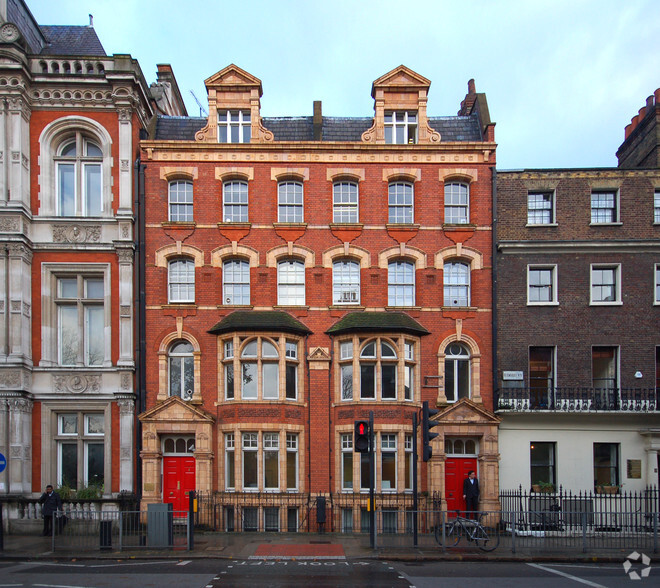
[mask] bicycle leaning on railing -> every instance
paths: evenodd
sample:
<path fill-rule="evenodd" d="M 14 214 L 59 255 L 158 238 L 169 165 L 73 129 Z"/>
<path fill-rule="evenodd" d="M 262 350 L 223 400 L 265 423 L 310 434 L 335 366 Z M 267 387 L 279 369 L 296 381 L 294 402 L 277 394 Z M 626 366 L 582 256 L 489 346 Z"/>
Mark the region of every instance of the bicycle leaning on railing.
<path fill-rule="evenodd" d="M 442 525 L 436 525 L 435 530 L 435 538 L 438 544 L 447 547 L 454 547 L 460 542 L 463 536 L 469 541 L 474 542 L 477 547 L 483 551 L 490 552 L 498 547 L 500 540 L 500 536 L 497 526 L 484 526 L 481 521 L 488 516 L 486 513 L 480 515 L 478 520 L 462 517 L 457 510 L 456 518 L 445 523 L 444 530 L 444 536 Z"/>

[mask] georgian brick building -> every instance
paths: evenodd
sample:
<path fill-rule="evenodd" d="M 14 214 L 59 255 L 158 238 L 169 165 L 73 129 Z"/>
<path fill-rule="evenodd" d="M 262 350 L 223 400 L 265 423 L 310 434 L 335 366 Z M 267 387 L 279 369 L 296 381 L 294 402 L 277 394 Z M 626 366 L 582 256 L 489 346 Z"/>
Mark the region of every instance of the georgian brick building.
<path fill-rule="evenodd" d="M 618 152 L 619 168 L 542 170 L 497 172 L 497 359 L 498 389 L 496 411 L 500 418 L 501 478 L 509 489 L 546 482 L 573 491 L 601 491 L 605 485 L 636 491 L 658 483 L 660 441 L 658 391 L 660 387 L 660 176 L 658 130 L 660 90 L 655 92 L 626 129 L 625 140 Z"/>
<path fill-rule="evenodd" d="M 39 26 L 22 0 L 0 2 L 0 331 L 0 452 L 7 457 L 7 468 L 0 475 L 0 495 L 37 496 L 48 483 L 77 490 L 94 485 L 106 499 L 123 490 L 135 491 L 135 410 L 134 305 L 133 164 L 137 151 L 139 130 L 147 126 L 156 105 L 137 63 L 127 55 L 107 56 L 92 26 Z"/>
<path fill-rule="evenodd" d="M 145 203 L 146 410 L 140 417 L 142 427 L 143 501 L 185 504 L 188 489 L 216 493 L 223 526 L 228 529 L 297 529 L 306 520 L 310 496 L 329 496 L 337 525 L 346 531 L 363 527 L 369 475 L 353 445 L 353 422 L 374 412 L 377 447 L 376 489 L 390 509 L 385 524 L 403 529 L 412 488 L 413 416 L 424 400 L 440 408 L 433 459 L 419 470 L 419 490 L 437 494 L 451 507 L 457 504 L 465 468 L 480 471 L 483 509 L 497 509 L 498 476 L 497 418 L 492 414 L 492 303 L 491 282 L 493 169 L 495 165 L 494 124 L 490 121 L 485 95 L 476 93 L 472 80 L 458 116 L 430 117 L 426 112 L 430 81 L 402 65 L 373 82 L 374 117 L 338 118 L 323 116 L 320 102 L 315 102 L 312 117 L 261 118 L 261 80 L 233 65 L 207 79 L 209 118 L 159 116 L 141 145 Z"/>

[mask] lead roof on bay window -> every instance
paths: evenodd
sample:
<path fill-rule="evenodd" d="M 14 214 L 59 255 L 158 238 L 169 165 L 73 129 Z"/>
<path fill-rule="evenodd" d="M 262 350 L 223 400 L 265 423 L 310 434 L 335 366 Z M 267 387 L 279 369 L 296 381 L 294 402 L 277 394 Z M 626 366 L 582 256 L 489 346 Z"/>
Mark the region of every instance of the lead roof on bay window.
<path fill-rule="evenodd" d="M 267 331 L 286 332 L 300 335 L 304 335 L 312 333 L 305 325 L 286 312 L 280 311 L 235 311 L 226 316 L 211 328 L 208 332 L 217 335 L 235 331 Z"/>
<path fill-rule="evenodd" d="M 401 312 L 385 312 L 362 311 L 348 313 L 326 331 L 327 334 L 334 335 L 356 332 L 393 332 L 406 333 L 418 336 L 428 335 L 430 333 L 426 329 L 408 315 Z"/>

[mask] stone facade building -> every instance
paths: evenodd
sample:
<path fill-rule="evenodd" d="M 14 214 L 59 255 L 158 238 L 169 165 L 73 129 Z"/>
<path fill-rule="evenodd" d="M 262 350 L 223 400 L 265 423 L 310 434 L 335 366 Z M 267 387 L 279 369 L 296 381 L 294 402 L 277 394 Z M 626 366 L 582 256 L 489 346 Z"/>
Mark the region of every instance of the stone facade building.
<path fill-rule="evenodd" d="M 540 170 L 497 172 L 497 252 L 496 271 L 497 323 L 496 331 L 498 392 L 495 410 L 500 418 L 501 475 L 508 489 L 548 483 L 574 491 L 602 491 L 606 486 L 636 491 L 658 483 L 660 432 L 658 426 L 660 378 L 660 167 L 658 163 L 658 127 L 660 90 L 655 92 L 626 129 L 625 141 L 618 150 L 619 168 Z"/>
<path fill-rule="evenodd" d="M 225 529 L 297 529 L 307 520 L 309 497 L 326 496 L 342 531 L 364 529 L 369 480 L 363 457 L 352 449 L 354 421 L 374 413 L 377 449 L 376 487 L 388 512 L 386 526 L 403 529 L 411 502 L 413 437 L 412 416 L 426 402 L 440 409 L 431 462 L 419 470 L 419 488 L 461 509 L 460 488 L 467 468 L 479 470 L 483 509 L 498 508 L 497 418 L 492 414 L 492 191 L 496 144 L 485 96 L 476 92 L 473 81 L 457 116 L 433 117 L 426 112 L 430 81 L 402 65 L 373 82 L 374 117 L 342 118 L 323 116 L 320 102 L 314 103 L 313 116 L 261 118 L 262 82 L 233 64 L 207 79 L 209 118 L 159 116 L 141 147 L 145 205 L 146 411 L 140 415 L 142 430 L 143 503 L 167 501 L 184 508 L 189 489 L 215 494 Z"/>

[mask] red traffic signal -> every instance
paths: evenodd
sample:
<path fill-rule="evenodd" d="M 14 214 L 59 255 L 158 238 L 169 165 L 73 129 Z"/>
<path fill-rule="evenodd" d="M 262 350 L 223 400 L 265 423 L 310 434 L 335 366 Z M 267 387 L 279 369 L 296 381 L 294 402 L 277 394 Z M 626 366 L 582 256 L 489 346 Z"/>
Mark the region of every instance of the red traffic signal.
<path fill-rule="evenodd" d="M 354 434 L 354 448 L 355 452 L 365 453 L 369 452 L 370 442 L 370 436 L 369 421 L 355 421 Z"/>

